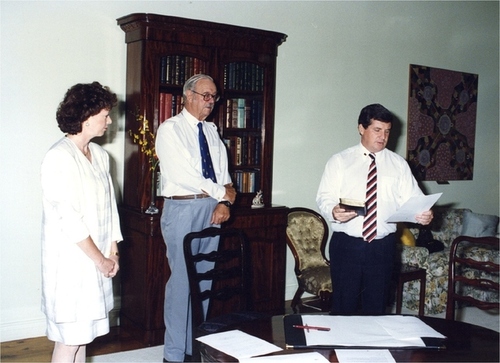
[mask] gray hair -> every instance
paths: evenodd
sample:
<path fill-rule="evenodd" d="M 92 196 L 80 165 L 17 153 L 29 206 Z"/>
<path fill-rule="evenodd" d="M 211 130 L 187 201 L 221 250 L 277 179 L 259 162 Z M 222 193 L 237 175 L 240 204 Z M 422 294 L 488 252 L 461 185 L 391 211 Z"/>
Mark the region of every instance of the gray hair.
<path fill-rule="evenodd" d="M 190 90 L 194 90 L 195 86 L 196 86 L 197 82 L 203 79 L 207 79 L 213 82 L 214 82 L 212 78 L 212 77 L 209 76 L 204 74 L 196 74 L 189 78 L 185 83 L 183 87 L 183 98 L 186 99 L 186 91 Z"/>

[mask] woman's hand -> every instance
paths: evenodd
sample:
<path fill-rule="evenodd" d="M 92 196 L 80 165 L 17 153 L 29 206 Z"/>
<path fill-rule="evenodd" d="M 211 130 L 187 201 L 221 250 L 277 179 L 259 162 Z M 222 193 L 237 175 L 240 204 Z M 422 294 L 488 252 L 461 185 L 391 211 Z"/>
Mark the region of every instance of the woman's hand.
<path fill-rule="evenodd" d="M 119 255 L 117 254 L 112 254 L 110 257 L 110 259 L 114 261 L 114 265 L 113 269 L 109 274 L 109 276 L 110 278 L 115 277 L 119 270 L 120 269 L 119 264 Z"/>
<path fill-rule="evenodd" d="M 118 262 L 119 258 L 117 253 L 112 253 L 112 256 L 106 258 L 100 250 L 98 249 L 90 236 L 81 241 L 77 243 L 77 244 L 88 257 L 93 261 L 95 265 L 102 274 L 106 277 L 114 277 L 117 273 L 119 269 L 119 264 Z M 111 251 L 118 251 L 117 241 L 112 242 Z"/>
<path fill-rule="evenodd" d="M 104 255 L 101 260 L 96 263 L 96 266 L 101 273 L 106 277 L 113 277 L 115 276 L 117 271 L 117 267 L 115 261 L 111 258 L 105 258 Z"/>

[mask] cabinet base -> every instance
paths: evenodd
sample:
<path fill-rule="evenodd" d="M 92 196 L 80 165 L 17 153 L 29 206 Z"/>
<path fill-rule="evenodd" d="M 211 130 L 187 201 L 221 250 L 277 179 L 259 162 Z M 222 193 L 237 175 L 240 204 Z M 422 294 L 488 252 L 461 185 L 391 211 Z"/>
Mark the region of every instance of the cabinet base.
<path fill-rule="evenodd" d="M 121 313 L 120 320 L 120 328 L 125 330 L 135 339 L 148 346 L 154 346 L 163 345 L 164 341 L 165 328 L 150 330 L 148 330 L 135 323 L 127 317 Z"/>

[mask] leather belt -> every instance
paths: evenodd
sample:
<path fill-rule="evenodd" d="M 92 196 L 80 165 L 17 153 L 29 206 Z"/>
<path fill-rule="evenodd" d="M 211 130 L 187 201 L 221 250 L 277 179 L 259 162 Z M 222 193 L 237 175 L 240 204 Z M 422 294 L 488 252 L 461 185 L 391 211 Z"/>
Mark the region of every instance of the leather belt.
<path fill-rule="evenodd" d="M 177 200 L 183 200 L 198 199 L 207 198 L 210 196 L 206 194 L 194 194 L 190 195 L 174 196 L 166 197 L 166 199 Z"/>

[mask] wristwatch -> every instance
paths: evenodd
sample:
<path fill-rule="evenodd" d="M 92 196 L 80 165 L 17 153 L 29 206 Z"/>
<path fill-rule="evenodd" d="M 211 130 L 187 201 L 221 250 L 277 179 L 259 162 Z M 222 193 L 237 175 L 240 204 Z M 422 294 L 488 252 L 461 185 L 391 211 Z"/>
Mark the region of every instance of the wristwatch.
<path fill-rule="evenodd" d="M 229 208 L 230 208 L 232 204 L 228 201 L 227 200 L 223 200 L 221 201 L 217 204 L 222 204 Z"/>

